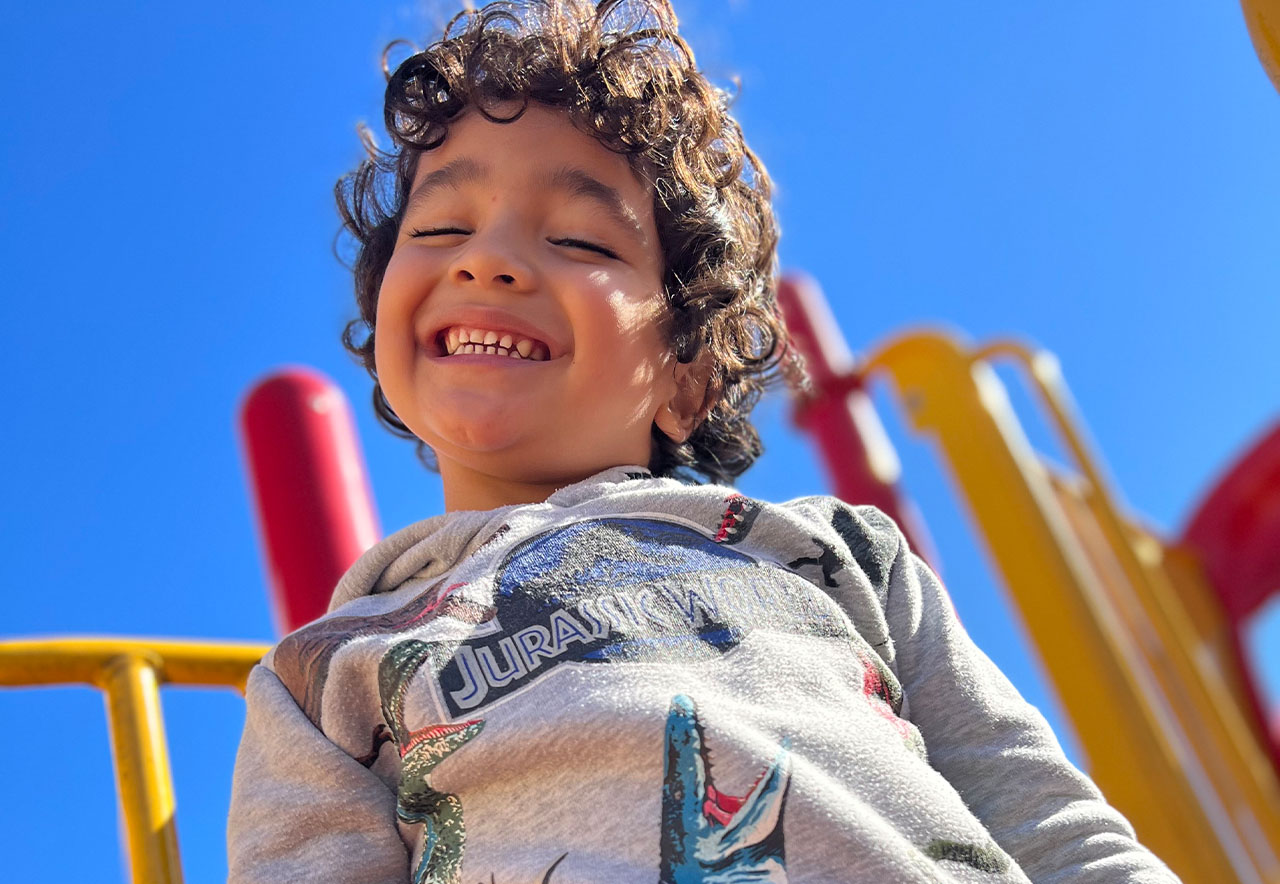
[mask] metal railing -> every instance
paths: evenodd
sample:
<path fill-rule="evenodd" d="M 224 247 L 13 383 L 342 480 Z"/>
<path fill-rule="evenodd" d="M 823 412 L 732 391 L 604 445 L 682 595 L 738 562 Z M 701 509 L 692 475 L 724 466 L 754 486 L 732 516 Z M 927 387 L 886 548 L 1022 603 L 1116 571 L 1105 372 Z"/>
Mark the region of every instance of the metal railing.
<path fill-rule="evenodd" d="M 859 368 L 861 378 L 890 378 L 915 429 L 936 440 L 1041 656 L 1090 760 L 1091 773 L 1113 804 L 1128 816 L 1143 840 L 1188 882 L 1280 883 L 1280 783 L 1256 728 L 1247 720 L 1234 661 L 1221 653 L 1222 613 L 1203 576 L 1179 563 L 1161 541 L 1126 517 L 1073 408 L 1070 395 L 1052 355 L 1012 341 L 977 347 L 950 333 L 930 330 L 901 335 L 870 355 Z M 1008 358 L 1022 369 L 1073 463 L 1074 475 L 1048 466 L 1033 450 L 990 362 Z"/>
<path fill-rule="evenodd" d="M 175 821 L 175 802 L 159 693 L 162 684 L 232 687 L 242 693 L 251 668 L 268 651 L 268 645 L 228 642 L 72 637 L 0 642 L 0 687 L 30 687 L 77 684 L 93 686 L 104 692 L 119 800 L 126 834 L 132 881 L 136 884 L 179 884 L 182 880 Z"/>

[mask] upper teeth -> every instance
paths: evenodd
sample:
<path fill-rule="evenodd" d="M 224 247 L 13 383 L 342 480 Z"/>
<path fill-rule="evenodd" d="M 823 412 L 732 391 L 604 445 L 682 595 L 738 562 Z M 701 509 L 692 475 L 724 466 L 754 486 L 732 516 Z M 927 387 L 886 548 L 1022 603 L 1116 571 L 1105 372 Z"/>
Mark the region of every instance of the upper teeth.
<path fill-rule="evenodd" d="M 446 355 L 467 354 L 488 354 L 541 361 L 547 360 L 549 356 L 548 348 L 542 343 L 529 339 L 515 336 L 509 333 L 483 329 L 459 327 L 455 326 L 446 330 L 444 337 Z"/>

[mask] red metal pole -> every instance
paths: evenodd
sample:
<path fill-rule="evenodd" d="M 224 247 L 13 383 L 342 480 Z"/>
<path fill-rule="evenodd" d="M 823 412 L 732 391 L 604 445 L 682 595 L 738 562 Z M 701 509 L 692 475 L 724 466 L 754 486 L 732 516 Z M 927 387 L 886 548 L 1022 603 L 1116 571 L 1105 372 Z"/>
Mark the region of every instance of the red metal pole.
<path fill-rule="evenodd" d="M 1183 543 L 1196 551 L 1232 623 L 1237 625 L 1257 611 L 1271 597 L 1280 592 L 1280 423 L 1278 419 L 1243 455 L 1238 458 L 1205 496 L 1189 520 L 1183 535 Z"/>
<path fill-rule="evenodd" d="M 1280 594 L 1280 421 L 1276 422 L 1232 465 L 1205 496 L 1188 521 L 1181 544 L 1195 553 L 1233 631 L 1233 648 L 1240 671 L 1244 674 L 1250 705 L 1268 739 L 1273 763 L 1280 771 L 1280 705 L 1270 708 L 1260 683 L 1258 668 L 1244 651 L 1242 633 L 1247 622 L 1271 599 Z"/>
<path fill-rule="evenodd" d="M 252 387 L 241 406 L 240 425 L 267 566 L 277 627 L 287 633 L 325 613 L 333 588 L 342 574 L 380 535 L 366 470 L 346 398 L 333 382 L 313 369 L 289 368 L 269 376 Z"/>
<path fill-rule="evenodd" d="M 817 283 L 807 276 L 787 273 L 780 282 L 778 296 L 792 343 L 803 357 L 813 388 L 810 394 L 795 396 L 793 416 L 797 425 L 814 439 L 833 484 L 835 495 L 850 504 L 874 504 L 897 522 L 915 552 L 934 564 L 937 558 L 925 525 L 914 505 L 902 494 L 898 484 L 901 471 L 900 462 L 871 401 L 856 374 L 854 358 Z"/>

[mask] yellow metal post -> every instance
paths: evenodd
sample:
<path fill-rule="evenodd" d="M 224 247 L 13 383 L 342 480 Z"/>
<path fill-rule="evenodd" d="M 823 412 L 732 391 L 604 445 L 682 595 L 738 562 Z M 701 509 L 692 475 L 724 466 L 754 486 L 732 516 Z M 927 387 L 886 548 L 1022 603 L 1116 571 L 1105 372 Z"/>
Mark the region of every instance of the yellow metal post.
<path fill-rule="evenodd" d="M 125 820 L 132 877 L 135 884 L 180 884 L 182 877 L 174 815 L 175 805 L 155 667 L 152 661 L 139 654 L 122 654 L 107 664 L 101 675 L 101 686 L 105 692 L 121 809 Z"/>
<path fill-rule="evenodd" d="M 1060 501 L 1047 469 L 1033 452 L 992 369 L 957 340 L 935 331 L 895 339 L 870 359 L 864 373 L 887 372 L 899 390 L 915 427 L 934 436 L 942 447 L 991 552 L 1015 599 L 1090 759 L 1092 773 L 1111 801 L 1130 817 L 1141 838 L 1188 882 L 1275 882 L 1277 871 L 1268 860 L 1267 834 L 1242 831 L 1237 794 L 1222 794 L 1219 759 L 1206 757 L 1202 731 L 1189 729 L 1178 684 L 1167 675 L 1167 661 L 1153 660 L 1151 630 L 1141 627 L 1138 602 L 1111 591 L 1126 582 L 1124 563 L 1113 563 L 1098 573 Z"/>
<path fill-rule="evenodd" d="M 0 687 L 25 687 L 60 684 L 88 684 L 104 690 L 122 815 L 124 820 L 134 884 L 179 884 L 182 880 L 176 835 L 175 804 L 158 689 L 161 683 L 227 686 L 243 691 L 250 670 L 269 648 L 260 644 L 112 638 L 53 638 L 33 640 L 0 641 Z"/>

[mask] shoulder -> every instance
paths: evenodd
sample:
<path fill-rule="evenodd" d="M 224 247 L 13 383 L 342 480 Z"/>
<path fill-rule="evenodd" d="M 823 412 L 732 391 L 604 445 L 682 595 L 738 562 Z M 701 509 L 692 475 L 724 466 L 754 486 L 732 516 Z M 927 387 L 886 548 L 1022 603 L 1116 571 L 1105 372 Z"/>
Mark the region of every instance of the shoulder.
<path fill-rule="evenodd" d="M 816 532 L 822 532 L 856 563 L 879 594 L 887 589 L 894 561 L 904 554 L 907 542 L 897 524 L 879 508 L 867 505 L 854 506 L 829 495 L 800 498 L 778 505 L 778 509 L 806 520 Z"/>

